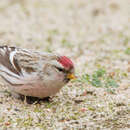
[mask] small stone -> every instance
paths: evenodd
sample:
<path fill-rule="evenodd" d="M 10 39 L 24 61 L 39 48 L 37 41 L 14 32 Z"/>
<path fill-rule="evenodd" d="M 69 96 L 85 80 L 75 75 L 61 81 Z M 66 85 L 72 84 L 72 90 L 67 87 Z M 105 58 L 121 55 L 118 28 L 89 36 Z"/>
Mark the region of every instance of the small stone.
<path fill-rule="evenodd" d="M 5 125 L 8 126 L 10 125 L 10 122 L 5 122 Z"/>
<path fill-rule="evenodd" d="M 21 111 L 19 109 L 16 108 L 13 110 L 17 111 Z"/>

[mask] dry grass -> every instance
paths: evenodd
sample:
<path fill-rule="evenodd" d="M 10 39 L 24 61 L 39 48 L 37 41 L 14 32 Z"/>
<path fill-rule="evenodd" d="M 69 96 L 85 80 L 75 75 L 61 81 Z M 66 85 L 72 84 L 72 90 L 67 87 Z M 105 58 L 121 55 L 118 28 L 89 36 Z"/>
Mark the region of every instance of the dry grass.
<path fill-rule="evenodd" d="M 40 130 L 38 129 L 52 130 L 91 129 L 130 129 L 130 73 L 130 15 L 129 17 L 130 10 L 129 6 L 130 2 L 129 0 L 113 0 L 109 1 L 103 0 L 98 1 L 96 0 L 82 0 L 78 1 L 72 0 L 66 0 L 64 1 L 58 0 L 1 0 L 0 5 L 0 45 L 13 45 L 25 48 L 30 48 L 42 51 L 57 52 L 71 57 L 75 63 L 76 69 L 76 73 L 79 77 L 78 80 L 71 82 L 66 86 L 55 96 L 53 98 L 51 102 L 41 102 L 41 104 L 34 104 L 30 105 L 22 102 L 11 97 L 9 93 L 7 93 L 7 88 L 1 81 L 0 94 L 0 129 L 33 129 Z M 105 69 L 105 75 L 100 77 L 100 76 L 93 79 L 93 74 L 100 69 Z M 106 77 L 111 78 L 113 82 L 108 82 Z M 90 79 L 86 78 L 86 74 L 90 75 Z M 106 82 L 108 83 L 108 88 L 104 87 Z"/>

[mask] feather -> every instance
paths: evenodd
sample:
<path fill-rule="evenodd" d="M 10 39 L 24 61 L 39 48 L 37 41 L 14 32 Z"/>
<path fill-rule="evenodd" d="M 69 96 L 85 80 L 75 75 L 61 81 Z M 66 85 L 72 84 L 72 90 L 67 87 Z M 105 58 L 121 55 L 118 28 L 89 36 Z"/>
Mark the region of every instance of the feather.
<path fill-rule="evenodd" d="M 14 64 L 17 64 L 15 59 L 13 59 L 13 57 L 10 58 L 11 53 L 14 53 L 15 52 L 15 48 L 13 47 L 8 48 L 7 46 L 0 46 L 0 64 L 4 66 L 10 71 L 18 75 L 20 74 L 20 71 L 17 70 L 18 67 L 16 67 L 18 66 L 14 67 Z"/>
<path fill-rule="evenodd" d="M 65 56 L 61 56 L 58 60 L 66 69 L 72 69 L 74 67 L 73 63 L 69 58 Z"/>
<path fill-rule="evenodd" d="M 25 50 L 19 50 L 19 49 L 14 47 L 0 46 L 0 74 L 2 78 L 6 80 L 6 81 L 12 85 L 17 84 L 15 85 L 21 84 L 25 84 L 31 81 L 31 83 L 33 79 L 34 81 L 34 77 L 33 73 L 32 75 L 27 72 L 33 71 L 34 73 L 34 68 L 30 66 L 30 68 L 23 64 L 21 59 L 23 59 L 24 59 L 24 57 L 29 65 L 29 59 L 25 58 L 27 57 L 26 53 L 25 52 Z M 20 58 L 20 52 L 22 57 L 23 58 Z M 29 56 L 31 57 L 28 53 L 28 58 Z M 23 55 L 24 53 L 26 54 L 24 55 Z M 22 67 L 24 68 L 21 68 Z"/>
<path fill-rule="evenodd" d="M 43 67 L 48 58 L 48 62 L 49 61 L 53 59 L 56 59 L 57 57 L 58 56 L 46 53 L 40 53 L 35 51 L 22 49 L 14 47 L 2 46 L 0 46 L 0 73 L 1 77 L 7 81 L 9 83 L 14 85 L 31 83 L 35 82 L 38 76 L 37 77 L 37 73 L 41 72 Z"/>

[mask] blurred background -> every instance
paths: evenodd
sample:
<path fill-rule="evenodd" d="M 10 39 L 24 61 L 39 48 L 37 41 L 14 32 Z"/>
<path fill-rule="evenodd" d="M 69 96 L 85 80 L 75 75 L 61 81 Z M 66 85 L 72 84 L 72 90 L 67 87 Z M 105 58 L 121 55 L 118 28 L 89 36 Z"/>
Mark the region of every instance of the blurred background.
<path fill-rule="evenodd" d="M 129 96 L 130 89 L 129 85 L 130 77 L 130 0 L 59 0 L 0 0 L 0 45 L 7 45 L 30 49 L 40 50 L 41 51 L 54 52 L 69 56 L 73 61 L 75 65 L 77 75 L 82 77 L 85 73 L 89 77 L 82 78 L 70 85 L 72 87 L 68 87 L 63 88 L 56 98 L 53 99 L 54 104 L 49 108 L 45 105 L 40 112 L 39 108 L 38 108 L 41 120 L 43 120 L 40 125 L 48 127 L 48 124 L 44 123 L 45 119 L 50 125 L 52 120 L 52 124 L 49 128 L 64 128 L 68 129 L 73 128 L 73 125 L 78 126 L 74 128 L 86 128 L 90 126 L 90 128 L 107 128 L 107 126 L 114 129 L 119 128 L 130 128 L 130 124 L 128 122 L 129 112 L 130 112 L 128 108 L 130 95 Z M 118 87 L 116 95 L 107 95 L 103 87 L 99 89 L 101 81 L 104 87 L 104 82 L 108 83 L 108 86 Z M 0 107 L 2 111 L 0 121 L 3 120 L 2 116 L 4 116 L 3 110 L 10 107 L 13 112 L 12 106 L 7 102 L 7 104 Z M 24 108 L 21 112 L 26 120 L 26 115 L 30 112 L 30 107 L 28 107 L 26 111 Z M 11 121 L 18 118 L 10 112 L 10 117 Z M 37 117 L 37 113 L 33 113 L 34 115 L 30 114 L 29 122 L 31 118 Z M 86 97 L 85 93 L 86 89 L 91 92 Z M 78 101 L 76 109 L 74 103 L 78 97 Z M 93 78 L 96 70 L 96 75 L 101 74 L 95 79 Z M 64 106 L 62 111 L 62 107 L 58 108 L 56 104 Z M 92 83 L 88 82 L 88 78 L 92 78 Z M 57 107 L 57 112 L 53 112 L 53 108 Z M 36 122 L 32 120 L 34 126 L 38 126 Z M 78 123 L 71 124 L 75 119 Z M 113 122 L 118 119 L 115 126 Z M 106 81 L 107 76 L 111 81 Z M 4 97 L 1 102 L 6 102 Z M 115 105 L 117 101 L 119 101 L 119 105 Z M 20 108 L 19 104 L 14 104 L 19 108 Z M 57 124 L 53 124 L 53 120 L 57 122 Z M 60 122 L 67 122 L 68 126 L 65 124 Z M 79 103 L 81 99 L 83 100 L 82 104 Z M 9 102 L 13 102 L 9 97 Z M 32 111 L 35 110 L 32 106 L 31 109 Z M 33 126 L 29 124 L 30 129 Z M 20 121 L 22 128 L 23 123 Z M 82 125 L 87 122 L 86 126 Z M 93 86 L 99 87 L 95 89 Z M 8 120 L 8 116 L 4 119 Z M 47 115 L 49 111 L 50 115 Z M 62 120 L 61 117 L 65 117 Z M 0 123 L 2 127 L 4 125 Z M 123 107 L 122 103 L 125 104 Z M 80 95 L 85 95 L 84 97 Z M 42 113 L 44 108 L 44 113 Z M 103 77 L 104 73 L 105 77 Z"/>
<path fill-rule="evenodd" d="M 104 0 L 96 1 L 98 0 L 81 0 L 77 1 L 73 0 L 67 0 L 63 1 L 59 0 L 13 0 L 1 0 L 0 5 L 0 45 L 13 45 L 18 46 L 24 48 L 28 48 L 35 49 L 43 51 L 56 52 L 66 55 L 73 58 L 76 62 L 78 67 L 84 64 L 95 62 L 93 61 L 98 58 L 108 57 L 115 52 L 117 56 L 119 51 L 124 51 L 128 48 L 128 44 L 130 31 L 130 7 L 129 9 L 130 1 L 128 0 L 112 0 L 108 1 Z M 81 66 L 78 71 L 82 72 Z"/>

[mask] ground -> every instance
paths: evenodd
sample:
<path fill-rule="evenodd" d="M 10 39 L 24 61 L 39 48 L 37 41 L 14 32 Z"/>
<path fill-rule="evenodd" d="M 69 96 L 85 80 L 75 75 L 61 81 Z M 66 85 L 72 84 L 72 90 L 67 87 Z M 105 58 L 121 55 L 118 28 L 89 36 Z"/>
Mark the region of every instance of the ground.
<path fill-rule="evenodd" d="M 0 83 L 0 129 L 4 130 L 9 129 L 23 129 L 21 130 L 32 129 L 40 130 L 38 129 L 53 130 L 93 130 L 106 129 L 119 130 L 130 129 L 130 61 L 130 0 L 99 0 L 101 1 L 93 0 L 81 0 L 77 1 L 73 0 L 20 0 L 1 0 L 0 5 L 0 45 L 5 45 L 15 46 L 43 51 L 54 52 L 69 56 L 74 61 L 77 78 L 68 84 L 48 102 L 44 102 L 29 104 L 13 98 L 8 90 L 8 86 L 4 84 L 2 79 Z"/>

